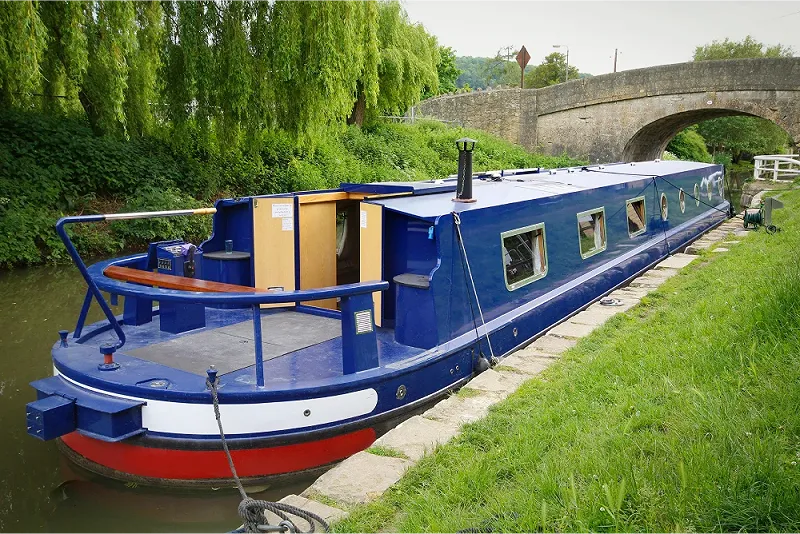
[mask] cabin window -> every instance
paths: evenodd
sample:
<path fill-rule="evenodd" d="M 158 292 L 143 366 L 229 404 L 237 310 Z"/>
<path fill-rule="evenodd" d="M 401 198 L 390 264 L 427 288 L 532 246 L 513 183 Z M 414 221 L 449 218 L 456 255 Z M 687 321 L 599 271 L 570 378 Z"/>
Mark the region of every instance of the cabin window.
<path fill-rule="evenodd" d="M 577 214 L 578 225 L 579 241 L 581 255 L 584 259 L 601 252 L 607 248 L 606 238 L 605 217 L 604 208 L 594 209 Z"/>
<path fill-rule="evenodd" d="M 544 277 L 547 273 L 547 258 L 544 223 L 526 227 L 502 233 L 501 235 L 505 282 L 508 290 L 512 291 L 536 280 Z"/>
<path fill-rule="evenodd" d="M 721 177 L 717 182 L 718 188 L 718 193 L 720 197 L 724 200 L 724 181 Z"/>
<path fill-rule="evenodd" d="M 668 203 L 666 195 L 662 193 L 660 198 L 661 216 L 662 221 L 666 221 L 668 217 Z"/>
<path fill-rule="evenodd" d="M 681 213 L 685 213 L 685 193 L 683 189 L 681 188 L 679 192 L 679 205 L 681 212 Z"/>
<path fill-rule="evenodd" d="M 645 216 L 645 197 L 638 197 L 627 201 L 626 209 L 627 213 L 628 227 L 629 237 L 635 237 L 646 231 Z"/>
<path fill-rule="evenodd" d="M 709 201 L 713 200 L 712 199 L 712 184 L 710 179 L 708 180 L 707 181 L 706 187 L 707 189 L 707 196 Z"/>
<path fill-rule="evenodd" d="M 694 184 L 694 197 L 696 202 L 696 206 L 698 206 L 699 208 L 700 202 L 700 197 L 699 188 L 698 184 Z"/>

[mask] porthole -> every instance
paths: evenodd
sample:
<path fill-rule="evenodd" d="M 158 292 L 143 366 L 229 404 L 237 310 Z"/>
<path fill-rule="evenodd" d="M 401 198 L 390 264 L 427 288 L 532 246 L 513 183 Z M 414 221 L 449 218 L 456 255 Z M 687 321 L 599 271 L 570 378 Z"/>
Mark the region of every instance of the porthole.
<path fill-rule="evenodd" d="M 696 204 L 696 206 L 698 206 L 699 208 L 700 202 L 699 195 L 700 195 L 699 191 L 699 187 L 698 184 L 695 184 L 694 187 L 694 196 Z"/>
<path fill-rule="evenodd" d="M 683 189 L 681 188 L 679 192 L 679 208 L 680 206 L 681 213 L 685 213 L 685 193 Z"/>
<path fill-rule="evenodd" d="M 668 203 L 666 195 L 662 192 L 660 199 L 661 213 L 661 217 L 663 221 L 666 221 L 668 217 Z"/>
<path fill-rule="evenodd" d="M 720 198 L 724 200 L 724 179 L 720 178 L 717 183 L 718 187 L 718 191 Z"/>
<path fill-rule="evenodd" d="M 709 201 L 713 200 L 712 199 L 712 183 L 710 179 L 709 178 L 706 184 L 707 194 L 707 196 Z"/>

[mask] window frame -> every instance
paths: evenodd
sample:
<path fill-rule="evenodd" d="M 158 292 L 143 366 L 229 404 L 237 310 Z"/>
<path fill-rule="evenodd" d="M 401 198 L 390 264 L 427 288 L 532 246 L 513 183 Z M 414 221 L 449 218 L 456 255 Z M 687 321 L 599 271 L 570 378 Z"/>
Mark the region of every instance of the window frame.
<path fill-rule="evenodd" d="M 684 190 L 680 187 L 679 194 L 679 206 L 681 213 L 685 213 L 686 206 L 685 199 L 685 194 Z"/>
<path fill-rule="evenodd" d="M 695 182 L 694 189 L 694 196 L 696 204 L 696 208 L 700 206 L 700 189 L 699 185 Z"/>
<path fill-rule="evenodd" d="M 669 209 L 668 199 L 665 193 L 663 191 L 659 198 L 659 208 L 661 220 L 664 222 L 668 221 Z"/>
<path fill-rule="evenodd" d="M 626 200 L 626 223 L 628 223 L 629 219 L 627 215 L 627 210 L 629 205 L 635 202 L 641 201 L 643 209 L 642 217 L 643 227 L 639 230 L 633 233 L 630 232 L 630 224 L 627 224 L 629 237 L 632 238 L 636 237 L 646 232 L 647 230 L 646 200 L 645 196 L 640 196 L 630 199 Z"/>
<path fill-rule="evenodd" d="M 508 291 L 513 291 L 545 277 L 548 274 L 549 268 L 545 224 L 546 223 L 542 222 L 531 225 L 501 232 L 500 237 L 501 243 L 501 261 L 505 285 Z M 506 266 L 503 251 L 505 248 L 504 239 L 528 232 L 534 232 L 541 229 L 543 252 L 543 270 L 540 274 L 535 273 L 528 277 L 510 284 L 508 283 Z"/>
<path fill-rule="evenodd" d="M 580 212 L 576 215 L 576 221 L 578 232 L 578 241 L 579 251 L 582 259 L 586 259 L 607 250 L 607 230 L 605 210 L 604 206 Z M 603 245 L 599 248 L 595 248 L 588 252 L 584 253 L 581 246 L 581 235 L 580 218 L 583 216 L 596 214 L 597 213 L 602 213 L 602 225 Z"/>

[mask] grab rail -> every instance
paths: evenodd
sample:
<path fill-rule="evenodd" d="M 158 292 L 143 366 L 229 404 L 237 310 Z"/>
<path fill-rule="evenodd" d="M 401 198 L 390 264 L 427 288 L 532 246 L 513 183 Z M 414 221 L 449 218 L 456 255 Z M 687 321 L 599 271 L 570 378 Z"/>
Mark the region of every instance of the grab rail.
<path fill-rule="evenodd" d="M 289 291 L 275 291 L 253 288 L 248 292 L 196 292 L 181 290 L 149 287 L 138 284 L 150 282 L 136 281 L 136 284 L 130 284 L 110 277 L 104 272 L 108 269 L 138 263 L 147 255 L 139 254 L 123 258 L 119 258 L 96 263 L 88 268 L 89 275 L 101 290 L 120 295 L 146 298 L 150 300 L 212 305 L 227 304 L 249 305 L 270 304 L 282 304 L 336 298 L 344 298 L 387 290 L 390 285 L 385 281 L 372 281 L 319 288 Z M 230 286 L 242 288 L 243 286 Z M 171 275 L 160 275 L 166 277 Z"/>
<path fill-rule="evenodd" d="M 105 214 L 78 216 L 69 216 L 60 218 L 55 225 L 56 231 L 66 248 L 68 253 L 87 284 L 88 290 L 75 331 L 79 332 L 89 308 L 93 296 L 111 325 L 118 337 L 119 341 L 115 348 L 119 349 L 124 345 L 126 340 L 124 332 L 112 312 L 89 273 L 87 268 L 66 232 L 65 226 L 69 224 L 99 222 L 114 220 L 149 218 L 196 215 L 216 214 L 216 208 L 202 208 L 198 209 L 147 212 L 134 212 L 114 214 Z"/>

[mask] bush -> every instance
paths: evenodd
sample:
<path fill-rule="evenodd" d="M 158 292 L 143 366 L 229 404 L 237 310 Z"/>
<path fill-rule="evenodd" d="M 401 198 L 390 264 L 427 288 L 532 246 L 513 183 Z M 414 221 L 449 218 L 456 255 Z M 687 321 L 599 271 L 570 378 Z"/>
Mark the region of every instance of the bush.
<path fill-rule="evenodd" d="M 565 156 L 553 157 L 532 154 L 517 146 L 479 131 L 452 127 L 433 121 L 420 121 L 415 125 L 378 123 L 364 128 L 353 126 L 321 139 L 313 149 L 299 147 L 285 131 L 265 131 L 249 151 L 237 149 L 222 153 L 216 145 L 208 146 L 193 125 L 187 123 L 163 138 L 148 137 L 129 140 L 95 136 L 87 124 L 77 119 L 44 117 L 38 113 L 8 112 L 0 114 L 0 265 L 27 264 L 67 260 L 66 251 L 54 231 L 55 222 L 62 214 L 165 210 L 207 206 L 218 198 L 338 187 L 343 182 L 405 181 L 443 178 L 456 172 L 458 154 L 454 140 L 466 136 L 478 140 L 474 156 L 474 172 L 527 167 L 560 167 L 581 163 Z M 181 238 L 198 243 L 210 233 L 211 219 L 207 217 L 181 217 L 70 226 L 69 232 L 80 254 L 107 255 L 162 239 Z"/>
<path fill-rule="evenodd" d="M 667 147 L 668 151 L 675 155 L 678 159 L 692 161 L 711 163 L 712 158 L 706 147 L 705 141 L 702 136 L 693 129 L 695 127 L 690 127 L 679 132 L 670 142 Z"/>
<path fill-rule="evenodd" d="M 210 235 L 212 225 L 210 216 L 177 216 L 164 218 L 142 219 L 115 221 L 111 226 L 113 233 L 123 239 L 125 246 L 140 246 L 154 241 L 170 239 L 181 239 L 199 244 Z M 176 188 L 166 185 L 153 184 L 144 187 L 126 202 L 123 211 L 130 212 L 173 210 L 207 207 L 206 203 L 200 202 Z"/>

